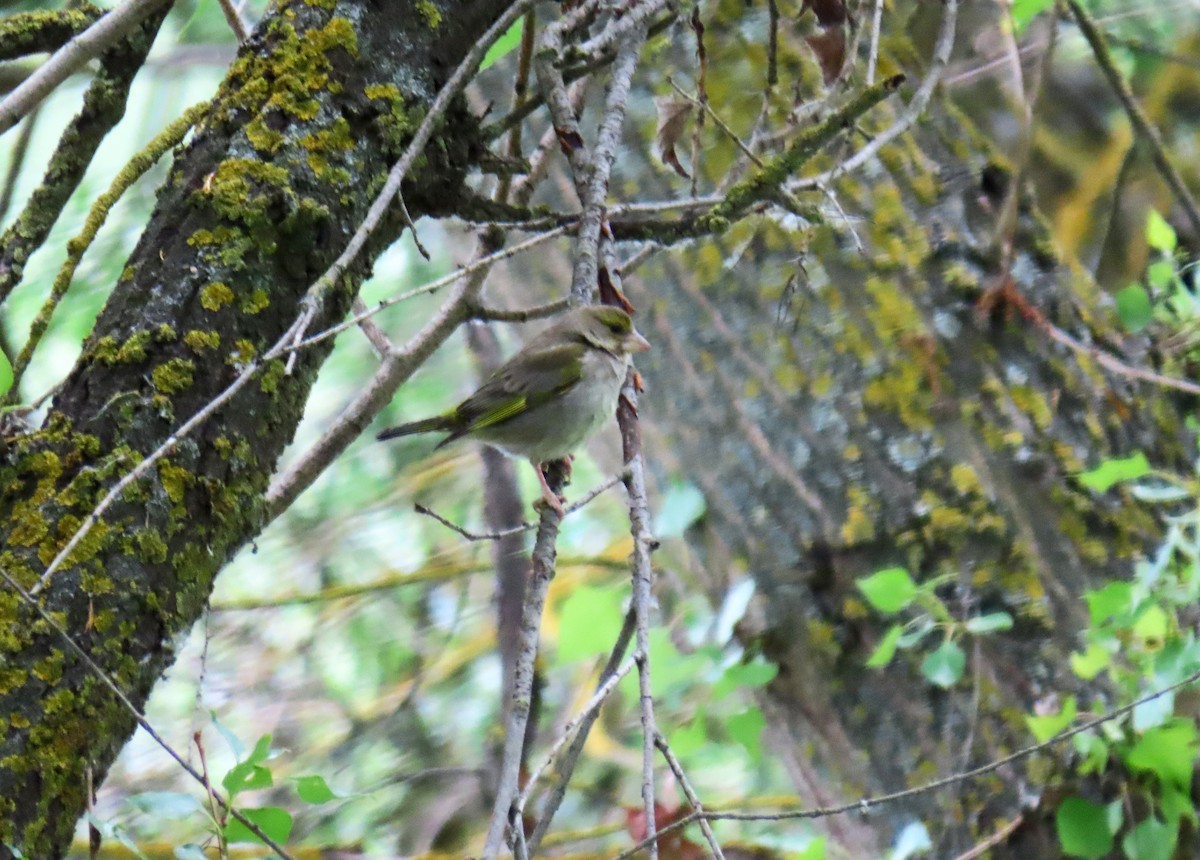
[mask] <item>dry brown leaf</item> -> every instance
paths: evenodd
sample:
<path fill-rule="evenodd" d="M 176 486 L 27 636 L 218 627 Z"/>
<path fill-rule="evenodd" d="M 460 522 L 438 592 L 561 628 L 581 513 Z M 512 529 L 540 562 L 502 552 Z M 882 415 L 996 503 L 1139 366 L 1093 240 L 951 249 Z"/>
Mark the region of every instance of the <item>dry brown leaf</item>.
<path fill-rule="evenodd" d="M 654 99 L 658 120 L 656 134 L 657 141 L 663 162 L 671 166 L 681 177 L 690 179 L 690 174 L 682 167 L 674 148 L 686 130 L 693 107 L 689 102 L 669 96 L 661 96 Z"/>

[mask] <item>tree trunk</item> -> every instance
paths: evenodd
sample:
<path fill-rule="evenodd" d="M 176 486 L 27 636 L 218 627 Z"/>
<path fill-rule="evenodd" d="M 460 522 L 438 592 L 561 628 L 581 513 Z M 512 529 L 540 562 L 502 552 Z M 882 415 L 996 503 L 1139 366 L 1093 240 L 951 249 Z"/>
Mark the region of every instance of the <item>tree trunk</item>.
<path fill-rule="evenodd" d="M 336 3 L 279 2 L 243 48 L 192 141 L 176 160 L 146 230 L 41 431 L 4 438 L 0 468 L 0 566 L 29 590 L 110 487 L 231 382 L 242 366 L 274 344 L 295 318 L 304 292 L 341 252 L 445 78 L 507 2 L 340 0 Z M 276 360 L 108 509 L 39 595 L 40 603 L 139 708 L 205 604 L 217 571 L 264 523 L 263 491 L 301 417 L 310 387 L 332 341 L 300 352 L 290 376 Z M 97 785 L 135 727 L 135 719 L 33 608 L 7 587 L 0 594 L 0 856 L 60 857 L 85 806 L 88 772 Z M 463 175 L 480 150 L 475 119 L 460 106 L 450 112 L 403 193 L 412 216 L 443 212 L 460 198 Z M 399 222 L 384 226 L 347 277 L 320 299 L 311 331 L 341 320 L 375 253 L 397 236 Z"/>
<path fill-rule="evenodd" d="M 1072 477 L 1103 458 L 1143 449 L 1156 465 L 1186 464 L 1179 417 L 1164 392 L 1105 371 L 1090 357 L 1056 343 L 1038 321 L 1002 297 L 987 309 L 1001 264 L 994 237 L 1010 174 L 963 117 L 947 105 L 889 146 L 864 176 L 836 183 L 836 199 L 845 213 L 807 234 L 804 247 L 776 220 L 740 226 L 717 255 L 709 248 L 658 263 L 644 278 L 655 285 L 644 329 L 656 344 L 643 362 L 649 391 L 644 414 L 672 443 L 655 447 L 672 471 L 686 473 L 705 493 L 708 514 L 692 535 L 715 595 L 724 595 L 723 570 L 746 569 L 754 576 L 760 597 L 739 629 L 743 640 L 781 667 L 763 702 L 771 740 L 807 805 L 826 806 L 895 791 L 986 763 L 1034 741 L 1023 721 L 1036 702 L 1082 689 L 1067 660 L 1088 620 L 1081 592 L 1127 572 L 1156 534 L 1155 521 L 1143 510 L 1088 493 Z M 936 857 L 954 857 L 1023 811 L 1047 781 L 1045 760 L 1030 758 L 976 780 L 857 815 L 822 822 L 849 856 L 879 856 L 903 826 L 917 819 L 929 825 Z M 920 674 L 920 662 L 941 641 L 936 634 L 880 671 L 863 666 L 891 622 L 867 606 L 854 580 L 888 566 L 905 566 L 919 582 L 945 575 L 938 593 L 958 620 L 1003 609 L 1016 620 L 1012 631 L 965 638 L 966 672 L 949 690 L 936 688 Z M 1119 354 L 1123 343 L 1106 299 L 1087 275 L 1059 258 L 1037 213 L 1021 201 L 1012 271 L 1021 295 L 1052 323 L 1086 344 Z M 1057 847 L 1052 823 L 1028 844 Z M 870 134 L 893 122 L 885 108 L 871 115 Z"/>

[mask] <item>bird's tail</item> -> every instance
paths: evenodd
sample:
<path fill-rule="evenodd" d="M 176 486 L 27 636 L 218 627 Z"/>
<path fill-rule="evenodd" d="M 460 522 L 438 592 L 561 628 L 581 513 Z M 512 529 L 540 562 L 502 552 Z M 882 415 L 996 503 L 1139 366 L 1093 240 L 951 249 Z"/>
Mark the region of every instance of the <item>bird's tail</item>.
<path fill-rule="evenodd" d="M 381 441 L 403 436 L 433 431 L 441 431 L 450 429 L 446 416 L 435 416 L 430 418 L 395 426 L 384 430 L 377 434 L 377 440 Z"/>

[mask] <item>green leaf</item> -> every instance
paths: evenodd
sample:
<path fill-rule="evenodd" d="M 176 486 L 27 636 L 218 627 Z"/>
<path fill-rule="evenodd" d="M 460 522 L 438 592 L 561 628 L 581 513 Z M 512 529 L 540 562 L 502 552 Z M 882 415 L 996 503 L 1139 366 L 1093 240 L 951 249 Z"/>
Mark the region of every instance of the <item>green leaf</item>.
<path fill-rule="evenodd" d="M 1167 253 L 1172 253 L 1176 249 L 1177 243 L 1176 232 L 1157 210 L 1150 210 L 1147 214 L 1145 233 L 1147 242 L 1151 248 Z"/>
<path fill-rule="evenodd" d="M 1094 469 L 1081 473 L 1079 477 L 1080 483 L 1089 488 L 1101 493 L 1105 492 L 1117 483 L 1141 478 L 1152 470 L 1143 452 L 1137 452 L 1129 457 L 1105 460 Z"/>
<path fill-rule="evenodd" d="M 1118 316 L 1125 327 L 1132 332 L 1140 331 L 1153 320 L 1153 308 L 1150 297 L 1146 290 L 1139 285 L 1133 284 L 1117 292 L 1115 297 Z"/>
<path fill-rule="evenodd" d="M 480 71 L 486 69 L 513 50 L 520 44 L 523 27 L 523 19 L 519 19 L 502 35 L 489 48 L 480 64 Z"/>
<path fill-rule="evenodd" d="M 1128 832 L 1122 841 L 1122 847 L 1128 860 L 1171 860 L 1176 845 L 1178 834 L 1178 820 L 1169 824 L 1156 818 L 1152 817 L 1139 823 Z"/>
<path fill-rule="evenodd" d="M 1100 589 L 1086 592 L 1084 598 L 1088 605 L 1091 625 L 1098 626 L 1114 616 L 1128 612 L 1131 607 L 1132 595 L 1132 586 L 1129 582 L 1119 581 L 1113 581 Z"/>
<path fill-rule="evenodd" d="M 1086 858 L 1099 858 L 1111 851 L 1113 846 L 1113 832 L 1109 829 L 1108 812 L 1106 806 L 1092 803 L 1078 796 L 1066 798 L 1056 812 L 1056 828 L 1064 853 L 1072 856 Z"/>
<path fill-rule="evenodd" d="M 225 727 L 218 719 L 215 711 L 210 710 L 210 718 L 213 725 L 229 746 L 237 761 L 241 761 L 245 753 L 245 747 L 241 740 L 230 730 Z"/>
<path fill-rule="evenodd" d="M 755 688 L 764 686 L 769 683 L 778 675 L 779 667 L 761 658 L 757 658 L 749 663 L 739 663 L 729 666 L 714 686 L 711 694 L 714 699 L 720 699 L 740 688 Z"/>
<path fill-rule="evenodd" d="M 1013 620 L 1010 614 L 1006 612 L 1000 611 L 968 619 L 965 625 L 967 631 L 974 634 L 983 634 L 1011 629 L 1013 625 Z"/>
<path fill-rule="evenodd" d="M 654 523 L 653 532 L 657 538 L 679 537 L 706 512 L 706 501 L 701 491 L 693 484 L 686 482 L 674 482 L 668 489 L 660 505 Z"/>
<path fill-rule="evenodd" d="M 886 632 L 866 662 L 867 668 L 881 668 L 889 664 L 893 658 L 897 649 L 898 643 L 904 631 L 903 624 L 893 624 Z"/>
<path fill-rule="evenodd" d="M 1167 634 L 1169 626 L 1169 619 L 1165 611 L 1158 604 L 1149 604 L 1139 615 L 1132 628 L 1132 633 L 1137 637 L 1143 640 L 1160 643 Z"/>
<path fill-rule="evenodd" d="M 570 662 L 585 658 L 593 658 L 610 650 L 621 628 L 623 621 L 622 605 L 623 594 L 620 588 L 583 586 L 574 589 L 561 605 L 558 632 L 558 656 L 561 661 Z"/>
<path fill-rule="evenodd" d="M 1177 822 L 1186 816 L 1194 828 L 1200 821 L 1189 791 L 1180 791 L 1170 787 L 1164 787 L 1161 796 L 1161 809 L 1164 816 L 1169 820 Z"/>
<path fill-rule="evenodd" d="M 1125 757 L 1126 764 L 1132 769 L 1151 772 L 1165 784 L 1184 790 L 1191 784 L 1193 765 L 1197 743 L 1197 731 L 1195 725 L 1189 721 L 1178 720 L 1171 723 L 1150 729 L 1144 733 Z"/>
<path fill-rule="evenodd" d="M 856 585 L 871 605 L 880 612 L 887 614 L 895 613 L 909 605 L 915 598 L 918 592 L 918 587 L 905 568 L 895 567 L 882 570 L 857 581 Z"/>
<path fill-rule="evenodd" d="M 242 808 L 238 810 L 245 817 L 260 828 L 266 836 L 278 843 L 285 843 L 289 837 L 293 823 L 292 817 L 286 810 L 275 807 L 262 807 L 260 808 Z M 248 842 L 261 843 L 261 839 L 241 823 L 231 817 L 225 828 L 226 839 L 230 842 Z"/>
<path fill-rule="evenodd" d="M 1026 722 L 1037 741 L 1043 743 L 1056 735 L 1066 728 L 1075 718 L 1077 713 L 1076 701 L 1074 696 L 1070 696 L 1063 703 L 1061 711 L 1057 714 L 1038 716 L 1026 716 Z"/>
<path fill-rule="evenodd" d="M 126 802 L 139 811 L 156 818 L 173 819 L 183 818 L 204 810 L 198 798 L 189 794 L 165 791 L 147 791 L 126 798 Z"/>
<path fill-rule="evenodd" d="M 301 799 L 310 804 L 321 804 L 337 798 L 337 794 L 330 788 L 323 777 L 319 775 L 308 775 L 294 778 L 297 793 Z"/>
<path fill-rule="evenodd" d="M 1081 678 L 1085 680 L 1091 680 L 1110 664 L 1111 656 L 1108 650 L 1098 643 L 1091 643 L 1083 653 L 1071 653 L 1070 660 L 1072 670 Z"/>
<path fill-rule="evenodd" d="M 1176 268 L 1172 260 L 1158 260 L 1148 265 L 1146 276 L 1146 282 L 1153 288 L 1157 290 L 1165 290 L 1176 278 Z"/>
<path fill-rule="evenodd" d="M 929 681 L 939 687 L 946 688 L 953 686 L 962 676 L 965 666 L 965 655 L 960 647 L 953 640 L 946 640 L 933 652 L 926 657 L 921 666 L 921 673 Z"/>
<path fill-rule="evenodd" d="M 799 852 L 790 852 L 789 855 L 794 860 L 826 860 L 827 856 L 827 837 L 822 836 L 814 838 Z"/>
<path fill-rule="evenodd" d="M 1036 16 L 1053 5 L 1054 0 L 1013 0 L 1011 10 L 1013 20 L 1017 35 L 1021 34 Z"/>
<path fill-rule="evenodd" d="M 208 856 L 200 846 L 193 843 L 185 843 L 174 848 L 173 853 L 176 860 L 209 860 Z"/>
<path fill-rule="evenodd" d="M 222 784 L 231 796 L 243 791 L 265 788 L 273 785 L 273 778 L 269 769 L 260 765 L 270 756 L 270 747 L 271 735 L 262 735 L 245 761 L 240 762 L 232 767 L 222 780 Z"/>
<path fill-rule="evenodd" d="M 703 709 L 698 709 L 694 717 L 681 728 L 676 729 L 670 733 L 669 742 L 676 755 L 680 757 L 685 757 L 698 750 L 705 748 L 709 742 L 705 722 L 705 714 Z"/>
<path fill-rule="evenodd" d="M 10 362 L 3 350 L 0 350 L 0 398 L 7 394 L 13 383 L 14 377 L 13 370 Z"/>
<path fill-rule="evenodd" d="M 727 719 L 726 726 L 731 737 L 745 748 L 753 761 L 757 763 L 761 761 L 762 756 L 760 736 L 765 725 L 765 719 L 760 709 L 752 708 Z"/>
<path fill-rule="evenodd" d="M 1080 773 L 1102 773 L 1108 761 L 1109 751 L 1107 744 L 1096 732 L 1081 732 L 1073 736 L 1072 741 L 1075 748 L 1083 760 L 1079 766 Z"/>

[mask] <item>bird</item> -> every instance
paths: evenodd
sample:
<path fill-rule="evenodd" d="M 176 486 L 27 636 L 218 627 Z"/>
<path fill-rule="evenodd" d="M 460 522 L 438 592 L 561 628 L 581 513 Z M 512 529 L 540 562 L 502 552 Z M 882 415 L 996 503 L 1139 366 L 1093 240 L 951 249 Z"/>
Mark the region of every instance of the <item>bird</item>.
<path fill-rule="evenodd" d="M 385 429 L 376 435 L 379 441 L 410 435 L 438 431 L 449 433 L 436 445 L 437 449 L 463 438 L 486 443 L 515 458 L 529 460 L 536 470 L 545 503 L 562 517 L 563 501 L 548 485 L 543 465 L 560 460 L 570 462 L 571 454 L 613 416 L 634 353 L 649 349 L 650 343 L 637 331 L 628 312 L 612 305 L 591 305 L 572 309 L 532 339 L 488 377 L 475 392 L 447 413 Z"/>

